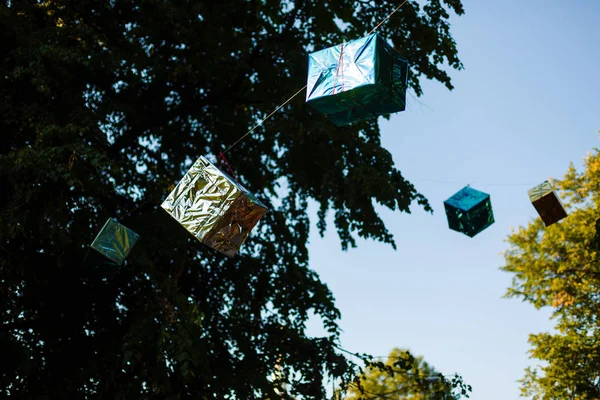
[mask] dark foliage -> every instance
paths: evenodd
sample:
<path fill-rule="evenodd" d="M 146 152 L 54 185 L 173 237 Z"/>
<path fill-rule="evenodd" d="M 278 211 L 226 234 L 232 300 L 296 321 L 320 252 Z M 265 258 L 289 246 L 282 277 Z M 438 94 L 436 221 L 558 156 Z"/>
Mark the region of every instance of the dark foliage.
<path fill-rule="evenodd" d="M 308 51 L 364 35 L 398 5 L 394 2 L 297 0 L 291 1 L 25 0 L 0 4 L 0 193 L 0 349 L 0 391 L 21 398 L 67 398 L 75 394 L 95 398 L 169 398 L 242 399 L 273 397 L 275 385 L 267 379 L 279 362 L 284 371 L 297 371 L 289 389 L 305 398 L 324 398 L 323 378 L 354 379 L 354 365 L 337 350 L 339 312 L 329 289 L 309 267 L 307 201 L 314 198 L 321 206 L 319 228 L 324 231 L 326 213 L 331 209 L 343 248 L 354 245 L 356 236 L 393 244 L 393 239 L 374 209 L 374 203 L 406 213 L 413 201 L 430 210 L 428 202 L 395 168 L 390 154 L 381 146 L 377 121 L 370 121 L 339 129 L 307 107 L 300 95 L 226 155 L 240 180 L 272 208 L 244 247 L 242 255 L 230 260 L 201 245 L 158 206 L 192 161 L 201 155 L 216 155 L 242 135 L 259 119 L 304 85 Z M 463 14 L 460 0 L 430 0 L 422 9 L 412 0 L 379 29 L 411 62 L 410 84 L 420 94 L 419 78 L 435 79 L 452 89 L 443 64 L 462 69 L 448 26 L 449 13 Z M 124 267 L 108 264 L 88 246 L 107 218 L 115 217 L 142 236 Z M 311 339 L 303 331 L 310 311 L 320 317 L 331 336 Z"/>

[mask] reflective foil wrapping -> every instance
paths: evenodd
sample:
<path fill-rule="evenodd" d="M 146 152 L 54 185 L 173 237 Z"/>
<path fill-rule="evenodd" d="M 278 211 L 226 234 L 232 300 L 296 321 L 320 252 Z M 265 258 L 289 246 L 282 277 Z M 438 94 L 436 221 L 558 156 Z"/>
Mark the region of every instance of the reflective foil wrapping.
<path fill-rule="evenodd" d="M 467 186 L 462 189 L 444 202 L 445 209 L 450 229 L 463 233 L 470 237 L 473 237 L 494 223 L 494 218 L 491 203 L 490 195 Z"/>
<path fill-rule="evenodd" d="M 109 218 L 93 242 L 91 247 L 109 259 L 121 266 L 138 239 L 139 235 L 121 224 L 115 219 Z"/>
<path fill-rule="evenodd" d="M 267 211 L 267 207 L 246 189 L 212 164 L 205 157 L 200 157 L 192 166 L 162 204 L 161 207 L 202 243 L 232 258 L 247 238 L 250 232 Z"/>
<path fill-rule="evenodd" d="M 529 190 L 528 193 L 530 200 L 544 223 L 547 227 L 567 217 L 566 211 L 559 197 L 554 190 L 550 182 L 544 181 L 543 183 Z"/>
<path fill-rule="evenodd" d="M 338 127 L 362 120 L 405 110 L 408 70 L 408 61 L 402 57 L 381 37 L 375 33 L 362 38 L 309 54 L 307 89 L 307 103 L 326 116 Z"/>

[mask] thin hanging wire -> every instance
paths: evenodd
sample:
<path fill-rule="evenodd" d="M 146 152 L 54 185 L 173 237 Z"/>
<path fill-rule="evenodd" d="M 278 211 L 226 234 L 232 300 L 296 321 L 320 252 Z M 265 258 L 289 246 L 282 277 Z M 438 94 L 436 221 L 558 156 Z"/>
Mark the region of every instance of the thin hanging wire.
<path fill-rule="evenodd" d="M 527 186 L 532 187 L 537 185 L 540 183 L 488 183 L 482 182 L 484 183 L 477 183 L 477 186 L 503 186 L 508 187 Z M 431 183 L 440 184 L 464 185 L 464 182 L 455 181 L 433 180 L 426 180 L 416 179 L 412 181 L 415 182 Z M 466 186 L 470 186 L 474 185 L 477 181 L 473 181 Z"/>
<path fill-rule="evenodd" d="M 138 210 L 142 207 L 150 202 L 150 200 L 145 200 L 134 208 L 128 211 L 123 214 L 122 213 L 118 213 L 115 217 L 115 218 L 120 219 L 122 219 L 133 213 Z"/>
<path fill-rule="evenodd" d="M 280 109 L 288 103 L 300 93 L 305 89 L 306 89 L 307 85 L 304 86 L 304 87 L 299 90 L 292 96 L 282 104 L 279 106 L 272 112 L 269 115 L 259 122 L 251 129 L 234 143 L 230 146 L 224 151 L 222 152 L 223 154 L 230 150 L 232 148 L 247 136 L 260 126 L 268 119 Z"/>
<path fill-rule="evenodd" d="M 242 136 L 235 142 L 220 154 L 224 154 L 227 152 L 255 130 L 278 111 L 287 104 L 305 89 L 308 87 L 306 85 L 289 98 L 266 117 L 260 121 L 252 128 Z M 403 2 L 384 18 L 376 27 L 371 30 L 367 36 L 374 32 L 386 21 L 404 5 L 408 0 L 404 0 Z"/>
<path fill-rule="evenodd" d="M 401 4 L 383 19 L 376 27 L 371 30 L 367 36 L 371 34 L 375 31 L 386 21 L 396 12 L 409 0 L 404 0 Z"/>

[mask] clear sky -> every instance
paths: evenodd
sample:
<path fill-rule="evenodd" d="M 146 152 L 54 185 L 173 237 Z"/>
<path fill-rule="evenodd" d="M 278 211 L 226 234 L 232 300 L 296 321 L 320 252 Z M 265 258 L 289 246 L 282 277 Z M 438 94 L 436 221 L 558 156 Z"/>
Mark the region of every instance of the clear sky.
<path fill-rule="evenodd" d="M 525 367 L 534 363 L 528 356 L 528 334 L 552 329 L 548 310 L 539 310 L 517 299 L 502 299 L 512 277 L 498 269 L 504 264 L 500 252 L 506 248 L 505 240 L 511 228 L 526 224 L 537 215 L 528 198 L 526 190 L 550 177 L 562 178 L 572 160 L 579 169 L 587 152 L 600 145 L 597 131 L 600 127 L 600 0 L 462 0 L 467 14 L 452 19 L 452 29 L 465 70 L 452 73 L 455 90 L 450 92 L 437 82 L 424 82 L 423 107 L 410 97 L 408 109 L 381 123 L 384 146 L 391 152 L 398 168 L 430 201 L 435 211 L 432 216 L 415 206 L 412 215 L 384 211 L 380 213 L 395 236 L 399 249 L 370 241 L 359 241 L 358 248 L 343 252 L 333 228 L 322 239 L 313 225 L 310 248 L 311 264 L 334 294 L 342 314 L 342 345 L 349 350 L 386 356 L 393 347 L 407 347 L 444 373 L 459 372 L 473 388 L 472 400 L 507 400 L 519 398 L 519 383 Z M 442 202 L 467 184 L 491 194 L 496 223 L 474 238 L 449 230 Z M 311 324 L 309 333 L 317 334 L 316 325 Z"/>

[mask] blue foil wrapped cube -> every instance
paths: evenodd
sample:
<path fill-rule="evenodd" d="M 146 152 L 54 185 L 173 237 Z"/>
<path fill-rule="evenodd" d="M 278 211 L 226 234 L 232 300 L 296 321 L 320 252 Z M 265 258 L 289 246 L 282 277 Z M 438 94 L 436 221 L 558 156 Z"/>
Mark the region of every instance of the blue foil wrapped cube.
<path fill-rule="evenodd" d="M 122 265 L 131 250 L 139 238 L 139 235 L 133 231 L 119 223 L 115 218 L 108 219 L 103 227 L 92 243 L 91 247 L 118 265 Z"/>
<path fill-rule="evenodd" d="M 326 116 L 338 127 L 359 121 L 405 110 L 408 73 L 408 62 L 377 34 L 375 33 L 365 37 L 309 54 L 307 89 L 306 101 L 309 105 Z"/>
<path fill-rule="evenodd" d="M 444 202 L 445 209 L 450 229 L 463 233 L 469 237 L 473 237 L 494 223 L 494 219 L 490 195 L 467 186 L 456 193 Z"/>

